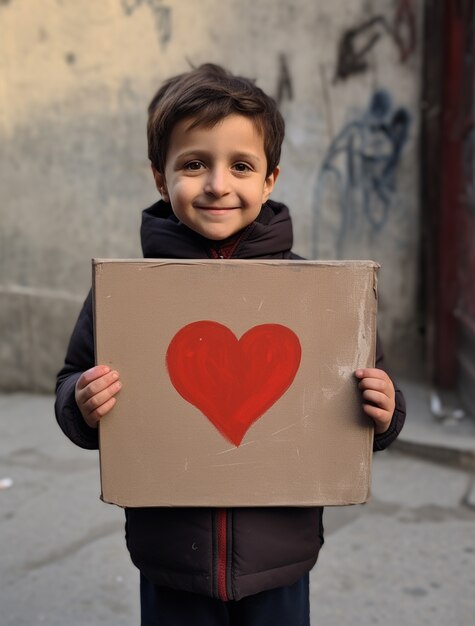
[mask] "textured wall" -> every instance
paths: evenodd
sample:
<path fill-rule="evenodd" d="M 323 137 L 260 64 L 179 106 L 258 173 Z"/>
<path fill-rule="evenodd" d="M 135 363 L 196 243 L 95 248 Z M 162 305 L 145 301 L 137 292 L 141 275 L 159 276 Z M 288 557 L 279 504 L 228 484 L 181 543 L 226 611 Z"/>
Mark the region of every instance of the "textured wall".
<path fill-rule="evenodd" d="M 310 257 L 372 258 L 384 265 L 380 277 L 380 329 L 394 361 L 415 336 L 418 224 L 418 121 L 421 3 L 416 0 L 333 1 L 249 0 L 109 0 L 102 2 L 62 0 L 0 0 L 0 186 L 2 200 L 0 204 L 0 389 L 51 390 L 73 323 L 90 284 L 90 257 L 140 257 L 138 232 L 141 210 L 157 197 L 146 158 L 145 111 L 149 100 L 162 79 L 205 61 L 219 62 L 234 71 L 257 78 L 259 85 L 279 99 L 287 124 L 281 174 L 274 197 L 290 204 L 295 224 L 296 251 Z"/>

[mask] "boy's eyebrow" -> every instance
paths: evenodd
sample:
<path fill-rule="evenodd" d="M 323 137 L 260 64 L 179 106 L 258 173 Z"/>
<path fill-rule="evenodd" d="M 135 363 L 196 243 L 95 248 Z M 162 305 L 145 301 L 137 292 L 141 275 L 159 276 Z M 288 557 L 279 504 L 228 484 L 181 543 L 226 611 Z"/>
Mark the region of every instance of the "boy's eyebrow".
<path fill-rule="evenodd" d="M 207 151 L 199 149 L 190 149 L 178 154 L 176 159 L 185 159 L 193 157 L 194 158 L 199 158 L 208 156 L 209 154 Z"/>
<path fill-rule="evenodd" d="M 194 149 L 187 150 L 177 155 L 177 159 L 200 158 L 209 157 L 212 153 L 208 151 L 197 148 L 199 149 L 192 150 Z M 260 163 L 262 159 L 256 154 L 248 152 L 242 152 L 238 151 L 232 154 L 233 160 L 251 160 L 256 161 Z"/>
<path fill-rule="evenodd" d="M 261 158 L 257 155 L 253 153 L 243 152 L 238 152 L 233 156 L 237 159 L 250 160 L 254 160 L 258 162 L 261 162 Z"/>

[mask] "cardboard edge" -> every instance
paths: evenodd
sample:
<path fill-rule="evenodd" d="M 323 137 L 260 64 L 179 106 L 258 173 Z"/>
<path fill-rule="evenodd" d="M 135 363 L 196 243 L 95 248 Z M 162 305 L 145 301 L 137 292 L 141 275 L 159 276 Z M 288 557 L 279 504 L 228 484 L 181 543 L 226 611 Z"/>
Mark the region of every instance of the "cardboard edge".
<path fill-rule="evenodd" d="M 97 318 L 96 306 L 97 302 L 96 296 L 97 282 L 97 278 L 98 266 L 100 266 L 102 262 L 92 259 L 92 303 L 93 325 L 94 345 L 95 363 L 97 366 L 97 334 L 96 330 Z"/>
<path fill-rule="evenodd" d="M 373 326 L 372 341 L 372 356 L 371 360 L 373 369 L 376 365 L 377 328 L 379 298 L 378 297 L 378 276 L 381 265 L 376 263 L 373 272 L 373 293 L 375 300 L 375 308 L 372 322 Z M 368 475 L 367 492 L 365 500 L 359 504 L 367 503 L 370 499 L 372 493 L 371 489 L 372 485 L 373 465 L 374 428 L 371 428 L 369 432 L 369 460 Z"/>
<path fill-rule="evenodd" d="M 97 303 L 96 292 L 98 284 L 98 275 L 100 274 L 103 261 L 94 258 L 91 260 L 92 278 L 92 304 L 93 326 L 94 351 L 95 359 L 95 365 L 99 365 L 97 355 L 98 355 L 97 336 Z M 99 468 L 100 490 L 100 499 L 104 502 L 112 504 L 116 504 L 114 502 L 110 502 L 104 499 L 103 471 L 101 449 L 102 449 L 101 442 L 101 426 L 99 421 L 98 428 L 98 438 Z"/>
<path fill-rule="evenodd" d="M 348 265 L 352 265 L 356 267 L 371 267 L 377 270 L 381 267 L 380 264 L 372 260 L 317 260 L 295 259 L 219 259 L 219 264 L 229 265 L 243 265 L 251 262 L 258 265 L 301 265 L 305 267 L 311 266 L 324 267 L 344 267 Z M 141 264 L 151 267 L 169 265 L 197 265 L 197 266 L 215 261 L 211 259 L 185 259 L 163 258 L 92 258 L 93 267 L 108 264 Z"/>
<path fill-rule="evenodd" d="M 271 502 L 265 505 L 257 505 L 253 503 L 242 502 L 230 504 L 216 503 L 211 502 L 206 504 L 200 501 L 183 503 L 169 502 L 164 501 L 159 504 L 151 505 L 145 502 L 140 502 L 125 500 L 111 498 L 107 499 L 100 495 L 100 500 L 106 504 L 114 505 L 123 508 L 196 508 L 204 507 L 209 508 L 257 508 L 287 508 L 300 508 L 331 507 L 353 506 L 365 504 L 370 500 L 371 496 L 370 490 L 363 498 L 344 502 L 336 501 L 330 502 L 310 501 L 303 503 L 296 504 L 295 502 Z"/>

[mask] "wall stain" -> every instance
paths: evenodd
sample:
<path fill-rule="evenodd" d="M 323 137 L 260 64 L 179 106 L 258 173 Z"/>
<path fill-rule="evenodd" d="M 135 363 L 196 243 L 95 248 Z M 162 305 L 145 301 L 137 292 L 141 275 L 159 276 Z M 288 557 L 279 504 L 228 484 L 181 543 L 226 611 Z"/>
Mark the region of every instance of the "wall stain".
<path fill-rule="evenodd" d="M 163 3 L 163 0 L 121 0 L 122 7 L 125 14 L 128 16 L 132 15 L 141 5 L 147 5 L 150 9 L 154 17 L 155 27 L 161 47 L 164 48 L 171 39 L 172 34 L 171 19 L 172 10 L 170 6 Z"/>
<path fill-rule="evenodd" d="M 380 88 L 372 96 L 366 111 L 359 118 L 345 125 L 329 146 L 318 176 L 314 204 L 313 225 L 313 234 L 314 256 L 318 256 L 318 235 L 321 219 L 325 211 L 339 212 L 335 219 L 334 242 L 337 255 L 342 256 L 346 240 L 360 238 L 364 233 L 379 234 L 385 226 L 389 218 L 392 199 L 396 190 L 396 175 L 403 148 L 408 138 L 411 118 L 407 109 L 403 107 L 394 108 L 390 92 Z"/>

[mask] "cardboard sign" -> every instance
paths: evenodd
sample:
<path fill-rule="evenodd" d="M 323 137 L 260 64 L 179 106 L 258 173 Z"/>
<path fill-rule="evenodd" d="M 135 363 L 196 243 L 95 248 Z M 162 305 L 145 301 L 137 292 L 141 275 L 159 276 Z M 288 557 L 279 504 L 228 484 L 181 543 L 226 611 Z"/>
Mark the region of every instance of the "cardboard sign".
<path fill-rule="evenodd" d="M 212 260 L 93 260 L 94 280 L 96 362 L 118 370 L 123 385 L 114 408 L 100 423 L 100 453 L 102 500 L 122 506 L 297 506 L 354 504 L 366 501 L 369 494 L 373 433 L 372 423 L 364 415 L 354 373 L 357 368 L 374 366 L 377 309 L 376 280 L 378 265 L 368 261 L 337 262 Z"/>

